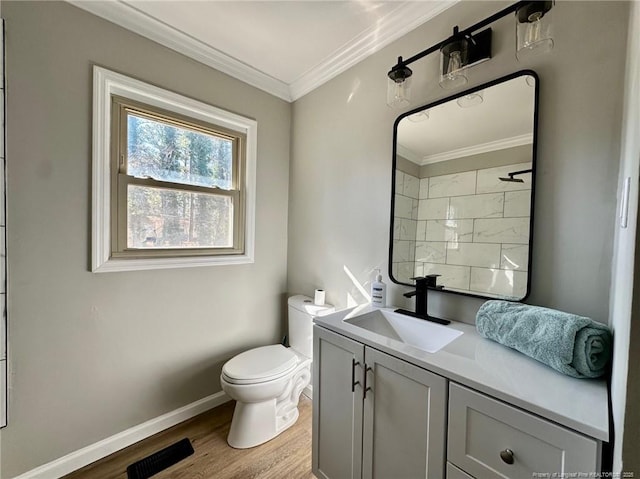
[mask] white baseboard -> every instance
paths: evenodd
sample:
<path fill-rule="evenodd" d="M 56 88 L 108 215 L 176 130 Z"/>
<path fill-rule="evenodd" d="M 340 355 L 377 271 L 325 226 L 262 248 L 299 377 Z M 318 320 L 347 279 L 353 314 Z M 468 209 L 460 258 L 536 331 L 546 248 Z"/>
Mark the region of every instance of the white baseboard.
<path fill-rule="evenodd" d="M 15 479 L 57 479 L 133 444 L 224 403 L 231 399 L 222 391 L 212 395 L 138 425 L 98 442 L 83 448 L 13 478 Z"/>

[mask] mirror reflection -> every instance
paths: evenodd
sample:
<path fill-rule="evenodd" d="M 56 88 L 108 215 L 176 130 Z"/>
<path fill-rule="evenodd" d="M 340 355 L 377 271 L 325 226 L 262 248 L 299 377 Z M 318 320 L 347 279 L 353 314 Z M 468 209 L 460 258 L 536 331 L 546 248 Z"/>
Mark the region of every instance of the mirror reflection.
<path fill-rule="evenodd" d="M 390 274 L 393 280 L 402 284 L 413 285 L 412 277 L 439 274 L 438 282 L 447 291 L 485 297 L 518 300 L 524 299 L 528 293 L 531 238 L 532 188 L 535 154 L 535 117 L 536 79 L 531 72 L 524 72 L 446 101 L 433 104 L 401 116 L 396 123 L 395 136 L 394 185 Z"/>

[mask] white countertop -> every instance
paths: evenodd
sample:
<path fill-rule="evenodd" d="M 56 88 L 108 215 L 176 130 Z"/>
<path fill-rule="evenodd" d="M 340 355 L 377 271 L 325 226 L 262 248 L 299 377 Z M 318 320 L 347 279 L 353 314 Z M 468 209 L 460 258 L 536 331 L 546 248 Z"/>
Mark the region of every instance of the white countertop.
<path fill-rule="evenodd" d="M 545 365 L 514 350 L 480 336 L 473 325 L 452 321 L 448 327 L 463 331 L 462 335 L 435 353 L 429 353 L 345 322 L 343 320 L 372 310 L 371 305 L 363 305 L 313 319 L 316 324 L 399 358 L 476 390 L 482 392 L 584 434 L 606 442 L 609 438 L 609 420 L 607 386 L 605 380 L 579 379 L 566 376 Z M 396 308 L 386 308 L 392 312 Z"/>

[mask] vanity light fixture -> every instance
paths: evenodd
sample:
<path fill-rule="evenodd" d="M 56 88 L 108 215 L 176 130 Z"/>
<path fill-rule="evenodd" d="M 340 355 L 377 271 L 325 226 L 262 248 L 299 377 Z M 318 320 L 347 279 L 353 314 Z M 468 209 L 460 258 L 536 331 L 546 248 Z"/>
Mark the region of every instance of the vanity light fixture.
<path fill-rule="evenodd" d="M 405 65 L 403 63 L 402 57 L 398 57 L 398 64 L 388 74 L 387 103 L 390 107 L 396 107 L 398 108 L 406 106 L 410 103 L 411 83 L 412 70 Z"/>
<path fill-rule="evenodd" d="M 492 15 L 462 31 L 454 27 L 452 36 L 404 60 L 400 55 L 397 62 L 387 74 L 388 78 L 387 104 L 392 107 L 402 108 L 409 104 L 412 71 L 408 66 L 414 62 L 436 51 L 440 51 L 440 85 L 444 88 L 456 88 L 467 83 L 466 69 L 491 58 L 491 28 L 482 29 L 509 14 L 516 13 L 516 56 L 520 61 L 530 54 L 546 52 L 553 48 L 553 40 L 551 36 L 551 17 L 550 12 L 556 0 L 550 1 L 519 1 Z"/>

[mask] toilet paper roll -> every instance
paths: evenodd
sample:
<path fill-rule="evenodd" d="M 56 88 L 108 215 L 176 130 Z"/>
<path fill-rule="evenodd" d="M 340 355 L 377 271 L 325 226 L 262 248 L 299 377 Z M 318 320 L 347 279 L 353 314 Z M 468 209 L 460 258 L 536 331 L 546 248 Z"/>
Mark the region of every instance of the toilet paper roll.
<path fill-rule="evenodd" d="M 314 304 L 320 306 L 325 304 L 325 291 L 321 289 L 316 289 L 315 291 L 314 300 Z"/>

